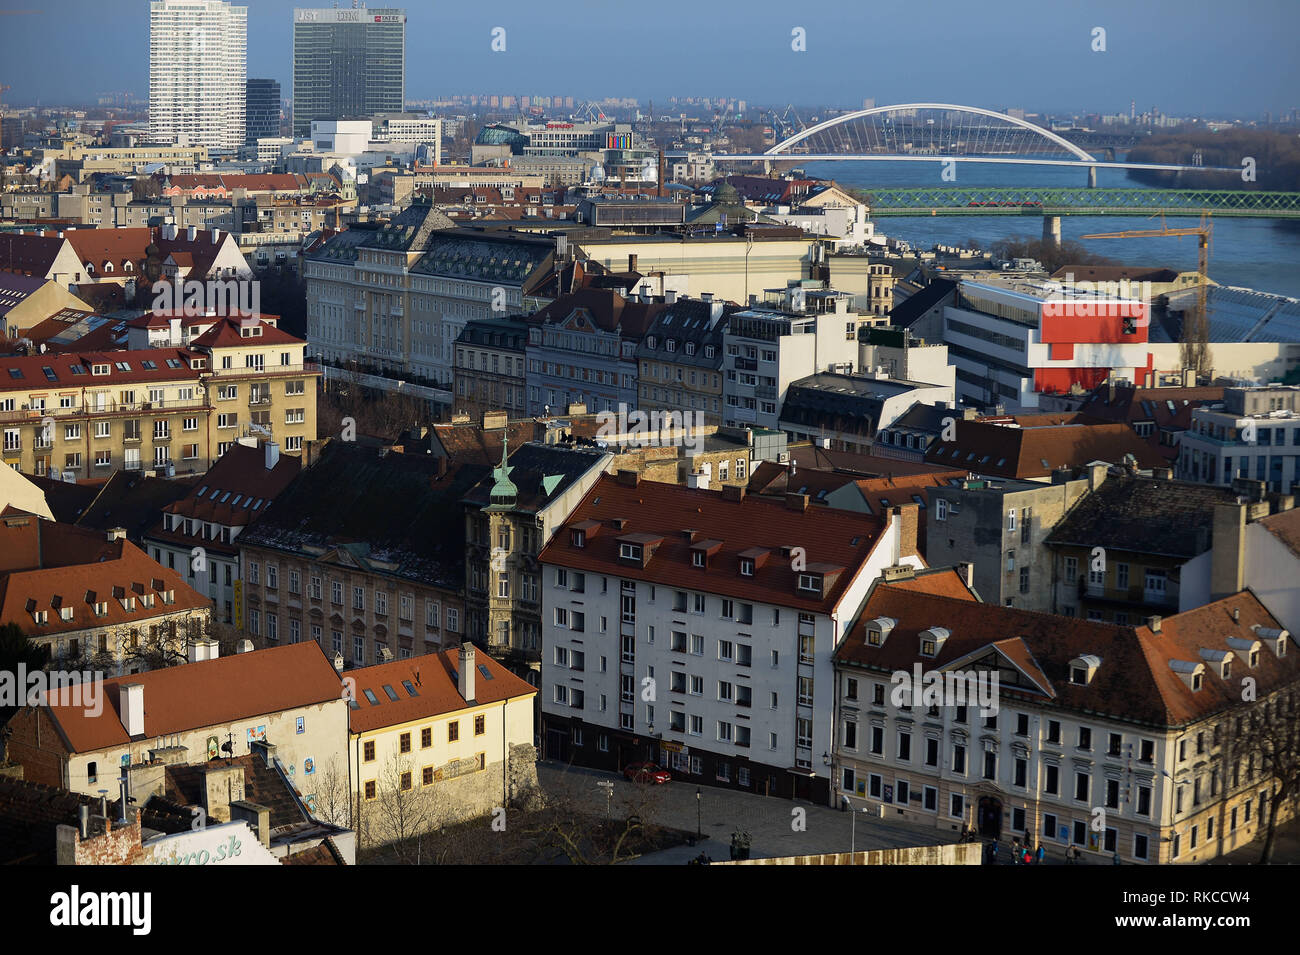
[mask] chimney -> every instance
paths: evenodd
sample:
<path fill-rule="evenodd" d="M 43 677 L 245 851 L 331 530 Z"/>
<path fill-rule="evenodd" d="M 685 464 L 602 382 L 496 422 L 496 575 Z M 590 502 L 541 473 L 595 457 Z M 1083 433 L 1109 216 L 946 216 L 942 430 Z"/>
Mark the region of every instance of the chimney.
<path fill-rule="evenodd" d="M 84 841 L 89 838 L 90 826 L 90 806 L 86 804 L 81 804 L 78 809 L 78 818 L 80 838 Z"/>
<path fill-rule="evenodd" d="M 630 253 L 628 256 L 628 272 L 637 272 L 638 255 L 634 253 Z"/>
<path fill-rule="evenodd" d="M 1186 368 L 1182 370 L 1182 387 L 1187 388 L 1196 386 L 1196 370 L 1192 368 Z"/>
<path fill-rule="evenodd" d="M 974 580 L 974 564 L 971 562 L 963 562 L 956 565 L 957 572 L 965 584 L 969 588 L 973 588 Z"/>
<path fill-rule="evenodd" d="M 808 494 L 790 493 L 785 494 L 785 502 L 788 509 L 802 512 L 808 510 L 809 498 Z"/>
<path fill-rule="evenodd" d="M 196 241 L 197 237 L 197 226 L 189 226 L 187 230 L 187 240 L 192 243 Z"/>
<path fill-rule="evenodd" d="M 1162 617 L 1159 615 L 1154 615 L 1147 618 L 1147 626 L 1153 633 L 1161 633 Z"/>
<path fill-rule="evenodd" d="M 1096 464 L 1088 467 L 1088 471 L 1089 491 L 1095 491 L 1106 479 L 1108 470 L 1108 466 L 1104 464 Z"/>
<path fill-rule="evenodd" d="M 1215 504 L 1212 527 L 1210 600 L 1216 600 L 1240 592 L 1244 586 L 1244 555 L 1248 505 L 1244 502 Z"/>
<path fill-rule="evenodd" d="M 254 755 L 259 756 L 268 768 L 274 768 L 276 745 L 265 740 L 259 740 L 255 739 L 249 745 L 250 752 Z"/>
<path fill-rule="evenodd" d="M 713 299 L 713 292 L 703 292 L 700 296 L 701 300 L 706 303 L 712 303 Z"/>
<path fill-rule="evenodd" d="M 737 502 L 742 502 L 745 496 L 746 490 L 744 486 L 728 484 L 721 487 L 723 500 Z"/>
<path fill-rule="evenodd" d="M 617 473 L 617 481 L 620 485 L 630 487 L 638 487 L 640 478 L 639 472 L 629 469 L 619 469 Z"/>
<path fill-rule="evenodd" d="M 242 639 L 237 642 L 236 649 L 236 653 L 244 653 L 251 652 L 254 648 L 252 641 L 248 639 Z"/>
<path fill-rule="evenodd" d="M 458 688 L 462 697 L 466 702 L 471 704 L 476 702 L 475 689 L 475 649 L 472 643 L 466 642 L 461 645 L 459 652 Z"/>
<path fill-rule="evenodd" d="M 219 655 L 219 644 L 214 640 L 200 638 L 190 642 L 188 649 L 188 662 L 193 663 L 216 659 Z"/>
<path fill-rule="evenodd" d="M 231 821 L 243 821 L 255 832 L 260 842 L 269 849 L 271 842 L 271 832 L 269 819 L 270 811 L 268 807 L 260 804 L 244 800 L 237 800 L 230 803 L 230 813 Z"/>
<path fill-rule="evenodd" d="M 265 469 L 269 471 L 275 468 L 280 456 L 280 447 L 278 443 L 273 441 L 269 441 L 264 444 L 264 461 Z"/>
<path fill-rule="evenodd" d="M 891 520 L 898 523 L 898 533 L 895 563 L 901 562 L 902 558 L 919 555 L 918 545 L 919 504 L 914 503 L 891 507 Z"/>
<path fill-rule="evenodd" d="M 128 736 L 132 738 L 144 735 L 144 702 L 143 697 L 144 685 L 136 683 L 132 683 L 119 686 L 119 713 L 121 721 Z"/>
<path fill-rule="evenodd" d="M 677 299 L 677 291 L 673 289 L 667 289 L 665 292 L 665 303 L 670 305 L 675 303 Z"/>
<path fill-rule="evenodd" d="M 221 230 L 214 228 L 211 231 L 211 243 L 215 245 L 219 244 L 221 235 Z"/>
<path fill-rule="evenodd" d="M 344 668 L 344 660 L 341 652 L 336 652 L 332 661 L 336 672 L 341 672 Z"/>
<path fill-rule="evenodd" d="M 1239 608 L 1234 607 L 1232 611 L 1232 616 L 1234 623 L 1240 623 L 1240 612 Z"/>

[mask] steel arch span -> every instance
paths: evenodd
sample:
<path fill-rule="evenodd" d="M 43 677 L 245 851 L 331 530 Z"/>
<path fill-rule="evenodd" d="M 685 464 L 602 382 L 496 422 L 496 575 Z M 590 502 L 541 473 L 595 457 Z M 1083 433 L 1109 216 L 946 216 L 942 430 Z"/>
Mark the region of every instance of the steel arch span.
<path fill-rule="evenodd" d="M 763 157 L 799 156 L 800 152 L 790 153 L 791 148 L 810 139 L 853 150 L 860 154 L 883 150 L 896 154 L 911 152 L 916 146 L 902 143 L 900 136 L 904 131 L 889 123 L 859 123 L 872 117 L 900 114 L 905 119 L 912 119 L 919 110 L 936 111 L 940 121 L 930 118 L 921 128 L 927 136 L 946 132 L 957 137 L 956 144 L 973 153 L 1016 153 L 1027 147 L 1052 145 L 1048 152 L 1064 152 L 1089 163 L 1096 162 L 1095 157 L 1057 134 L 1027 121 L 984 108 L 938 103 L 916 103 L 875 107 L 859 110 L 826 120 L 785 139 L 764 152 Z M 951 114 L 997 120 L 1006 126 L 991 128 L 948 121 Z M 926 152 L 935 158 L 964 154 L 960 152 Z M 832 153 L 838 149 L 806 149 L 801 152 Z M 839 133 L 839 143 L 834 143 L 835 133 Z M 971 135 L 971 139 L 962 139 L 962 135 Z M 908 124 L 909 132 L 915 124 Z"/>

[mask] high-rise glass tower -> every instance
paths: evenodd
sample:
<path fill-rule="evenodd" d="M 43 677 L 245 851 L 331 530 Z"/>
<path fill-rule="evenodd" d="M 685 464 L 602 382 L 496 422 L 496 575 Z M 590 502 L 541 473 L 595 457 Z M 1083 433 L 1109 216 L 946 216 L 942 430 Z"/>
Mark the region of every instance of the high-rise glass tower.
<path fill-rule="evenodd" d="M 280 135 L 280 111 L 281 89 L 279 81 L 270 79 L 248 78 L 246 88 L 246 144 L 253 145 L 260 138 L 276 137 Z"/>
<path fill-rule="evenodd" d="M 247 8 L 218 0 L 152 0 L 150 7 L 150 139 L 156 142 L 206 146 L 215 151 L 236 151 L 245 141 L 245 123 Z"/>
<path fill-rule="evenodd" d="M 350 9 L 295 9 L 293 27 L 293 136 L 309 137 L 311 121 L 362 118 L 383 112 L 401 112 L 404 107 L 405 73 L 405 10 L 390 8 L 367 8 L 363 6 Z"/>

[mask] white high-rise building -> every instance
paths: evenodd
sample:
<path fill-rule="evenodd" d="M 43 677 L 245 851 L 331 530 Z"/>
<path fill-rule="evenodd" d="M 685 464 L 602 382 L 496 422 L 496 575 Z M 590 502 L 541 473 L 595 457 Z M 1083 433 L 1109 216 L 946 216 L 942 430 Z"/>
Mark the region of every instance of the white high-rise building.
<path fill-rule="evenodd" d="M 233 6 L 223 0 L 153 0 L 150 5 L 150 138 L 155 142 L 206 146 L 213 150 L 236 150 L 243 144 L 245 133 L 245 109 L 247 6 Z"/>

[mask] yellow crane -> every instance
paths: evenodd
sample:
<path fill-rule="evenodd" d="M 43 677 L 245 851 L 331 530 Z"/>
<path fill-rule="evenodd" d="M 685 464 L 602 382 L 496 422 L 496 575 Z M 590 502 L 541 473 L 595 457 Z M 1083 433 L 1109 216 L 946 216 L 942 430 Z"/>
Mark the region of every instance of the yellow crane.
<path fill-rule="evenodd" d="M 1082 239 L 1173 237 L 1198 236 L 1198 288 L 1196 314 L 1189 319 L 1185 315 L 1183 323 L 1181 356 L 1183 367 L 1195 369 L 1198 374 L 1206 371 L 1208 331 L 1207 304 L 1208 278 L 1208 266 L 1212 236 L 1212 224 L 1209 211 L 1203 211 L 1199 227 L 1171 229 L 1165 226 L 1164 213 L 1160 214 L 1161 228 L 1083 235 Z"/>

